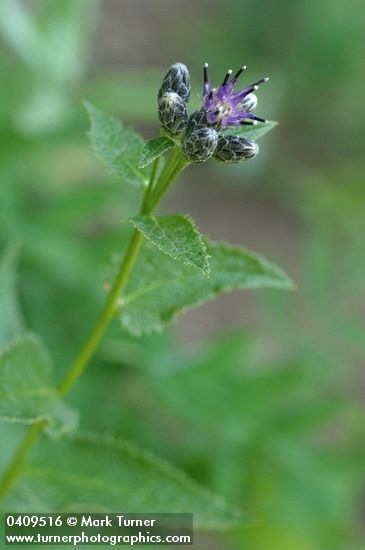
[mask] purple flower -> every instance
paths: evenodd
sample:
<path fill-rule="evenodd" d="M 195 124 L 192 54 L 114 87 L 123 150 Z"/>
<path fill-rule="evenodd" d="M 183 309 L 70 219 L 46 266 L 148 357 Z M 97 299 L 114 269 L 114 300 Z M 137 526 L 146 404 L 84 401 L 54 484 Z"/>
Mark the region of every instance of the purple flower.
<path fill-rule="evenodd" d="M 258 89 L 259 85 L 269 80 L 268 78 L 264 78 L 238 91 L 234 92 L 233 90 L 238 78 L 246 68 L 243 65 L 231 79 L 232 70 L 228 71 L 222 83 L 218 89 L 211 88 L 208 76 L 208 64 L 205 63 L 203 71 L 204 76 L 203 99 L 203 106 L 207 115 L 207 120 L 210 125 L 223 128 L 231 126 L 244 125 L 252 125 L 257 124 L 257 120 L 266 124 L 268 121 L 253 114 L 249 111 L 253 108 L 251 99 L 244 101 L 248 96 Z"/>

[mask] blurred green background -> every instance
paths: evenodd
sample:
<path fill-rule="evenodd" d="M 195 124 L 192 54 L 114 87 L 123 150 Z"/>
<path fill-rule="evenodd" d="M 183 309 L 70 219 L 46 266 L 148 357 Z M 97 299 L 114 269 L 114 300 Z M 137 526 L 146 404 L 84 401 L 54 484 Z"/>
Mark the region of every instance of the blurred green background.
<path fill-rule="evenodd" d="M 359 0 L 260 1 L 254 0 L 103 0 L 0 0 L 0 242 L 2 253 L 0 292 L 7 293 L 14 282 L 7 275 L 14 269 L 25 326 L 43 337 L 56 358 L 59 380 L 81 345 L 104 300 L 103 284 L 111 253 L 122 250 L 129 233 L 122 220 L 136 212 L 139 194 L 108 177 L 92 154 L 86 139 L 88 121 L 81 104 L 84 97 L 149 137 L 157 135 L 156 92 L 168 65 L 181 60 L 191 70 L 194 106 L 199 104 L 202 64 L 208 60 L 213 81 L 219 82 L 227 69 L 247 64 L 246 83 L 269 74 L 271 81 L 260 89 L 257 113 L 281 124 L 261 142 L 261 152 L 255 162 L 226 168 L 212 163 L 188 169 L 165 203 L 166 211 L 190 212 L 202 231 L 215 238 L 243 244 L 282 265 L 298 283 L 297 293 L 247 292 L 230 294 L 181 317 L 169 333 L 136 340 L 122 333 L 117 323 L 111 327 L 90 368 L 69 399 L 79 408 L 81 428 L 120 435 L 156 452 L 246 510 L 251 520 L 244 530 L 224 535 L 197 534 L 194 548 L 262 550 L 364 549 L 364 477 L 365 441 L 364 378 L 365 264 L 364 243 L 365 215 L 364 101 L 365 67 L 365 4 Z M 11 455 L 14 428 L 4 453 Z"/>

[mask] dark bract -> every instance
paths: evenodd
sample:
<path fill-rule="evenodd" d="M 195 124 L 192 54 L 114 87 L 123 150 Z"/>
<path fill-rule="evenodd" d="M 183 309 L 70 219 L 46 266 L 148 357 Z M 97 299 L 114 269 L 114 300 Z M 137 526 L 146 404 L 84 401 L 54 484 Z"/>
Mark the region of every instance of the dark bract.
<path fill-rule="evenodd" d="M 232 163 L 236 163 L 255 157 L 259 152 L 259 146 L 251 140 L 235 135 L 220 135 L 218 141 L 217 147 L 214 153 L 214 158 L 222 162 Z"/>
<path fill-rule="evenodd" d="M 182 98 L 177 94 L 173 92 L 166 93 L 160 98 L 158 106 L 158 114 L 161 125 L 168 134 L 174 136 L 180 135 L 185 130 L 188 119 L 188 113 L 186 104 Z"/>
<path fill-rule="evenodd" d="M 158 93 L 158 100 L 167 92 L 174 92 L 178 94 L 185 102 L 188 102 L 190 97 L 190 78 L 189 73 L 187 68 L 184 64 L 180 63 L 176 63 L 170 67 L 166 74 L 164 78 L 160 89 Z"/>
<path fill-rule="evenodd" d="M 212 128 L 206 127 L 205 128 L 201 128 L 195 131 L 186 138 L 184 142 L 184 152 L 187 159 L 193 163 L 200 163 L 209 159 L 213 154 L 216 148 L 218 141 L 218 132 Z"/>

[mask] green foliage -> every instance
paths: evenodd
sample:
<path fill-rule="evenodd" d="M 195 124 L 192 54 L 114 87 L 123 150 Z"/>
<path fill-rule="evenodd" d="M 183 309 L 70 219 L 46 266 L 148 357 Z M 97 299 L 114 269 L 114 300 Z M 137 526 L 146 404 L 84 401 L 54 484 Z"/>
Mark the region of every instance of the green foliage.
<path fill-rule="evenodd" d="M 57 81 L 63 84 L 77 81 L 84 72 L 85 59 L 85 50 L 83 42 L 88 38 L 89 26 L 95 14 L 96 0 L 64 0 L 61 4 L 56 0 L 50 0 L 46 5 L 34 10 L 29 9 L 25 2 L 17 0 L 3 0 L 0 5 L 0 28 L 3 36 L 10 46 L 24 63 L 37 73 L 39 78 L 45 81 L 47 77 L 51 79 L 51 83 Z M 81 32 L 81 28 L 85 30 L 85 34 Z"/>
<path fill-rule="evenodd" d="M 89 138 L 96 153 L 103 161 L 111 173 L 115 176 L 137 187 L 142 187 L 148 182 L 148 172 L 141 170 L 137 167 L 144 145 L 143 139 L 132 130 L 124 128 L 122 124 L 115 118 L 104 113 L 100 110 L 89 103 L 85 101 L 85 107 L 89 113 L 91 124 L 89 134 Z"/>
<path fill-rule="evenodd" d="M 138 167 L 140 169 L 145 167 L 151 163 L 156 159 L 166 152 L 175 145 L 175 142 L 167 136 L 161 136 L 161 137 L 150 139 L 146 144 L 142 151 Z"/>
<path fill-rule="evenodd" d="M 129 443 L 110 438 L 101 438 L 97 436 L 79 436 L 74 439 L 63 439 L 63 452 L 59 453 L 59 446 L 51 441 L 43 441 L 33 458 L 24 470 L 23 478 L 17 487 L 17 501 L 22 494 L 22 504 L 27 503 L 27 510 L 34 511 L 34 501 L 39 512 L 45 507 L 53 511 L 73 510 L 103 512 L 127 509 L 131 513 L 145 513 L 147 509 L 156 512 L 193 512 L 195 527 L 220 529 L 235 526 L 242 522 L 242 513 L 237 509 L 228 505 L 224 499 L 193 482 L 182 472 L 149 452 L 143 451 Z M 15 505 L 11 498 L 7 504 L 12 510 Z"/>
<path fill-rule="evenodd" d="M 302 345 L 290 352 L 286 343 L 281 358 L 275 358 L 266 338 L 243 334 L 242 330 L 208 340 L 204 345 L 156 349 L 135 357 L 126 344 L 120 345 L 113 358 L 123 367 L 128 386 L 120 396 L 120 388 L 112 389 L 118 376 L 108 381 L 112 400 L 117 394 L 120 402 L 114 428 L 124 434 L 128 429 L 128 408 L 132 419 L 139 412 L 141 419 L 133 422 L 134 434 L 142 441 L 149 437 L 157 450 L 232 501 L 241 502 L 244 509 L 255 522 L 247 526 L 234 538 L 238 548 L 263 547 L 270 533 L 273 547 L 290 548 L 289 541 L 302 541 L 303 547 L 342 547 L 336 540 L 348 540 L 363 477 L 357 455 L 362 452 L 364 430 L 360 425 L 364 412 L 364 405 L 354 403 L 346 385 L 339 385 L 334 364 L 327 356 Z M 128 398 L 131 387 L 139 401 Z M 151 420 L 155 410 L 159 411 L 158 421 Z M 345 434 L 349 435 L 353 443 L 349 449 Z M 142 428 L 148 422 L 148 435 Z M 110 417 L 110 409 L 105 412 L 106 418 Z M 145 342 L 139 352 L 146 348 Z"/>
<path fill-rule="evenodd" d="M 3 349 L 0 355 L 0 419 L 25 424 L 33 424 L 45 419 L 49 425 L 47 430 L 52 434 L 57 435 L 62 432 L 68 431 L 75 426 L 75 414 L 63 404 L 57 395 L 53 377 L 53 370 L 50 358 L 44 347 L 36 337 L 28 334 L 16 339 Z"/>
<path fill-rule="evenodd" d="M 129 220 L 135 227 L 141 231 L 146 238 L 162 252 L 166 254 L 175 260 L 187 265 L 192 266 L 208 277 L 210 270 L 208 257 L 206 246 L 202 236 L 196 228 L 194 223 L 190 217 L 185 215 L 155 216 L 145 216 L 142 215 L 133 217 Z"/>
<path fill-rule="evenodd" d="M 272 4 L 227 0 L 223 27 L 218 0 L 213 0 L 209 14 L 195 2 L 189 24 L 189 45 L 181 19 L 163 11 L 163 42 L 170 44 L 169 55 L 182 50 L 197 84 L 200 79 L 200 59 L 208 58 L 217 83 L 228 66 L 250 63 L 246 83 L 269 72 L 273 80 L 260 90 L 258 114 L 279 117 L 282 130 L 264 147 L 258 160 L 226 171 L 214 164 L 199 169 L 199 184 L 186 186 L 186 201 L 194 188 L 194 209 L 213 233 L 220 229 L 207 212 L 219 207 L 220 223 L 232 235 L 230 204 L 238 198 L 247 201 L 251 216 L 248 239 L 283 255 L 299 281 L 298 293 L 261 292 L 247 300 L 244 321 L 251 329 L 221 338 L 216 333 L 202 345 L 177 346 L 176 340 L 186 337 L 186 324 L 173 340 L 168 332 L 136 339 L 122 332 L 117 323 L 111 325 L 90 369 L 70 397 L 80 414 L 82 431 L 98 431 L 97 438 L 62 440 L 56 445 L 41 437 L 2 509 L 52 511 L 62 504 L 69 507 L 73 495 L 81 510 L 83 493 L 89 502 L 121 509 L 116 495 L 128 480 L 128 467 L 135 475 L 145 454 L 132 446 L 138 465 L 131 462 L 127 438 L 179 467 L 198 482 L 243 507 L 251 522 L 241 530 L 224 537 L 196 538 L 196 547 L 255 550 L 362 550 L 364 546 L 361 512 L 364 482 L 365 416 L 362 396 L 364 343 L 363 312 L 365 267 L 363 249 L 364 220 L 363 89 L 361 70 L 364 5 L 357 0 L 295 3 L 284 0 Z M 136 192 L 132 187 L 115 185 L 99 171 L 85 143 L 86 122 L 76 98 L 86 97 L 122 119 L 138 123 L 151 135 L 156 123 L 156 94 L 164 67 L 128 68 L 110 64 L 107 49 L 98 43 L 91 76 L 86 74 L 93 0 L 0 1 L 1 67 L 0 108 L 1 129 L 0 242 L 5 252 L 0 263 L 0 341 L 5 346 L 30 326 L 54 353 L 59 380 L 67 370 L 104 301 L 102 266 L 108 263 L 111 250 L 122 251 L 127 247 L 128 227 L 119 223 L 136 213 Z M 198 332 L 236 322 L 241 313 L 222 303 L 191 318 Z M 1 421 L 0 469 L 6 470 L 27 429 L 23 424 Z M 94 473 L 95 456 L 113 467 L 110 475 L 82 477 L 81 460 Z M 145 40 L 147 30 L 141 24 L 123 54 L 123 64 L 134 64 L 127 51 Z M 242 127 L 245 136 L 256 140 L 270 126 Z M 160 483 L 158 498 L 171 488 L 171 478 Z M 199 108 L 201 101 L 193 93 L 189 111 Z M 208 176 L 215 192 L 202 195 Z M 156 6 L 156 16 L 149 31 L 155 35 L 160 7 Z M 229 189 L 236 172 L 240 190 Z M 105 441 L 104 433 L 114 433 L 116 441 Z M 351 79 L 351 94 L 342 92 Z M 223 47 L 217 36 L 229 36 Z M 207 503 L 207 514 L 219 516 Z M 162 267 L 170 258 L 159 254 Z M 133 159 L 139 162 L 143 143 Z M 190 169 L 186 177 L 197 184 Z M 247 57 L 242 60 L 242 39 Z M 195 496 L 186 496 L 187 507 Z M 172 471 L 164 461 L 162 470 Z M 63 441 L 70 458 L 63 454 Z M 97 480 L 89 489 L 90 477 Z"/>
<path fill-rule="evenodd" d="M 180 312 L 188 308 L 212 299 L 222 292 L 235 289 L 268 287 L 283 289 L 293 289 L 293 284 L 286 274 L 274 264 L 255 254 L 251 253 L 243 248 L 230 246 L 222 243 L 207 242 L 207 252 L 210 259 L 210 277 L 208 278 L 186 266 L 176 262 L 165 255 L 148 246 L 144 247 L 135 267 L 133 276 L 127 287 L 121 302 L 120 318 L 123 326 L 133 334 L 140 334 L 154 330 L 160 330 Z"/>
<path fill-rule="evenodd" d="M 15 264 L 17 253 L 17 249 L 13 246 L 7 248 L 3 254 L 0 263 L 0 309 L 1 313 L 0 318 L 0 348 L 23 330 L 24 325 L 17 298 L 15 275 Z"/>
<path fill-rule="evenodd" d="M 71 118 L 73 107 L 69 98 L 74 88 L 85 74 L 89 58 L 88 46 L 95 23 L 98 0 L 72 0 L 39 2 L 33 7 L 22 0 L 2 0 L 0 4 L 0 33 L 4 41 L 20 60 L 15 69 L 13 63 L 12 72 L 16 74 L 12 78 L 16 81 L 20 64 L 24 69 L 24 73 L 20 75 L 27 84 L 15 86 L 14 95 L 17 101 L 16 109 L 9 114 L 13 117 L 13 124 L 26 136 L 36 136 L 60 127 Z"/>

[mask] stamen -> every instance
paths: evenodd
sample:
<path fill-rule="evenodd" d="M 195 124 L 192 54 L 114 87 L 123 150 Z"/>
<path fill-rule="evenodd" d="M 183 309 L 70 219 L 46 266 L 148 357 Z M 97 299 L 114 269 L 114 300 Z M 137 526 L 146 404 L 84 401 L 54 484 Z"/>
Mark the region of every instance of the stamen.
<path fill-rule="evenodd" d="M 259 80 L 254 83 L 251 85 L 256 88 L 253 89 L 257 89 L 258 86 L 263 83 L 267 82 L 269 79 L 270 78 L 266 77 Z"/>
<path fill-rule="evenodd" d="M 252 116 L 256 117 L 253 119 L 256 120 L 266 124 L 268 123 L 268 120 L 262 118 L 255 115 Z"/>
<path fill-rule="evenodd" d="M 246 70 L 248 68 L 245 66 L 241 66 L 241 67 L 237 72 L 234 77 L 233 79 L 235 82 L 238 78 L 242 73 L 242 72 Z"/>
<path fill-rule="evenodd" d="M 225 86 L 227 83 L 232 73 L 232 69 L 229 69 L 226 74 L 222 84 L 222 86 Z"/>
<path fill-rule="evenodd" d="M 259 85 L 268 81 L 270 79 L 267 77 L 264 78 L 259 80 L 252 84 L 248 87 L 243 90 L 242 89 L 242 93 L 244 91 L 245 92 L 245 96 L 244 97 L 253 91 L 257 91 L 259 87 Z"/>
<path fill-rule="evenodd" d="M 207 83 L 208 81 L 208 63 L 205 63 L 203 67 L 204 82 Z"/>
<path fill-rule="evenodd" d="M 260 85 L 268 81 L 268 77 L 263 78 L 235 93 L 232 91 L 236 81 L 246 68 L 246 66 L 241 66 L 232 79 L 232 69 L 228 70 L 219 88 L 210 88 L 210 82 L 208 78 L 208 62 L 203 65 L 204 83 L 204 88 L 203 92 L 204 106 L 210 121 L 218 122 L 222 127 L 226 127 L 238 124 L 245 126 L 256 126 L 259 122 L 267 125 L 269 121 L 265 119 L 250 113 L 250 104 L 247 105 L 247 113 L 245 110 L 243 104 L 247 96 L 252 92 L 257 90 Z"/>

